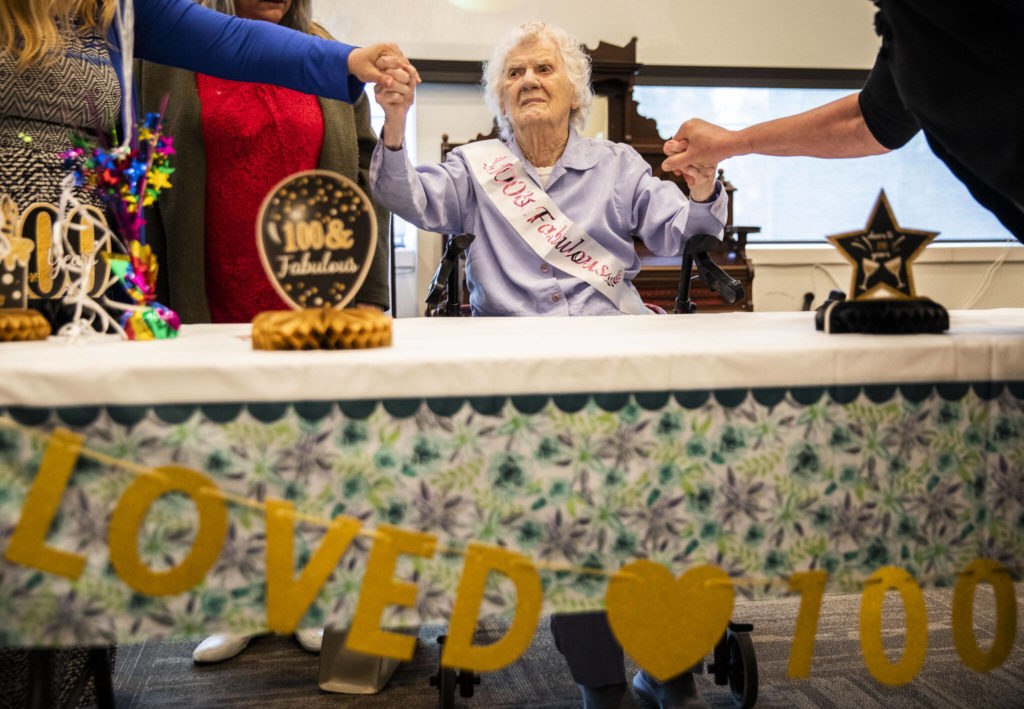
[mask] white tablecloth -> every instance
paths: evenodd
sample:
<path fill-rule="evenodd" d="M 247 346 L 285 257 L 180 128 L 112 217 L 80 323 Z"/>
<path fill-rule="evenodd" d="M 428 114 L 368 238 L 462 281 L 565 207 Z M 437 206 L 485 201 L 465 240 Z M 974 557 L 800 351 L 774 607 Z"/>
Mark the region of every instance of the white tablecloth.
<path fill-rule="evenodd" d="M 392 348 L 359 351 L 269 352 L 252 350 L 249 325 L 184 325 L 179 337 L 171 341 L 123 342 L 112 336 L 94 336 L 74 343 L 56 338 L 43 342 L 0 344 L 0 406 L 61 406 L 413 398 L 453 396 L 618 392 L 962 381 L 1024 381 L 1024 309 L 952 312 L 948 334 L 903 336 L 828 335 L 815 331 L 812 313 L 751 313 L 579 318 L 422 318 L 395 320 Z"/>
<path fill-rule="evenodd" d="M 1024 425 L 1024 310 L 952 313 L 952 331 L 938 336 L 881 337 L 817 333 L 811 312 L 562 319 L 420 319 L 396 321 L 393 348 L 347 352 L 258 352 L 251 349 L 248 326 L 187 326 L 177 340 L 145 343 L 99 337 L 73 344 L 59 341 L 0 344 L 0 403 L 4 416 L 45 436 L 60 427 L 82 436 L 92 456 L 74 469 L 46 544 L 87 557 L 84 575 L 74 583 L 29 564 L 0 559 L 0 575 L 9 607 L 0 628 L 10 644 L 125 642 L 266 627 L 265 530 L 256 501 L 277 498 L 324 522 L 343 513 L 369 526 L 392 525 L 428 532 L 454 547 L 477 541 L 517 550 L 534 559 L 613 570 L 640 557 L 682 568 L 708 562 L 748 579 L 784 578 L 796 571 L 827 569 L 834 588 L 851 590 L 882 565 L 900 565 L 925 585 L 952 585 L 970 560 L 984 556 L 1019 572 L 1024 552 L 1024 469 L 1019 462 Z M 111 564 L 107 527 L 141 465 L 189 467 L 234 501 L 221 554 L 197 585 L 176 595 L 153 597 L 140 604 Z M 39 439 L 9 428 L 0 432 L 0 539 L 11 537 L 40 465 Z M 158 566 L 189 553 L 196 521 L 178 494 L 163 496 L 136 540 L 146 563 Z M 336 569 L 308 622 L 349 626 L 364 566 L 359 555 Z M 450 559 L 440 558 L 417 567 L 426 600 L 411 623 L 439 621 L 460 580 Z M 605 585 L 591 576 L 549 574 L 545 592 L 549 612 L 601 606 Z M 514 606 L 513 589 L 500 583 L 485 614 Z M 783 582 L 756 592 L 783 592 Z"/>

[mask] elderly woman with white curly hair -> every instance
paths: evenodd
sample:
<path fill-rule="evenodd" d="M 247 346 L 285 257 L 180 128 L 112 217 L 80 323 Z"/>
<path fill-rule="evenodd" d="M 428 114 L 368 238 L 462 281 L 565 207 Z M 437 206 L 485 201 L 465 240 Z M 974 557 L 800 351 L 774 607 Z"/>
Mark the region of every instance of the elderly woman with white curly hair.
<path fill-rule="evenodd" d="M 677 255 L 688 237 L 701 233 L 720 234 L 726 217 L 726 195 L 714 178 L 715 166 L 688 166 L 684 172 L 691 191 L 689 200 L 674 184 L 653 177 L 649 166 L 630 146 L 580 137 L 591 105 L 590 64 L 578 41 L 564 31 L 539 22 L 516 27 L 485 67 L 483 85 L 485 99 L 500 127 L 503 141 L 478 141 L 454 150 L 444 164 L 410 166 L 403 149 L 405 117 L 414 99 L 414 84 L 399 84 L 375 93 L 385 113 L 384 128 L 371 165 L 371 186 L 382 205 L 423 229 L 441 233 L 473 233 L 477 237 L 467 251 L 467 278 L 473 315 L 604 315 L 648 312 L 631 282 L 641 267 L 630 235 L 638 236 L 656 255 Z"/>
<path fill-rule="evenodd" d="M 483 85 L 486 102 L 497 120 L 503 140 L 473 142 L 453 151 L 445 163 L 412 167 L 404 151 L 404 120 L 415 96 L 413 82 L 377 89 L 376 96 L 385 113 L 385 124 L 371 164 L 371 184 L 376 199 L 384 206 L 423 229 L 443 233 L 471 233 L 477 236 L 467 252 L 467 278 L 473 315 L 604 315 L 648 312 L 631 282 L 641 267 L 630 235 L 637 235 L 655 254 L 677 255 L 689 237 L 700 233 L 721 234 L 726 216 L 726 194 L 714 177 L 715 165 L 688 166 L 684 172 L 690 188 L 689 199 L 676 185 L 653 177 L 649 166 L 630 146 L 580 137 L 591 104 L 590 63 L 579 42 L 564 31 L 535 21 L 512 30 L 485 67 Z M 556 615 L 551 624 L 556 641 L 582 691 L 586 707 L 617 707 L 626 690 L 623 653 L 610 631 L 604 614 Z M 632 682 L 640 699 L 650 706 L 680 706 L 697 699 L 692 675 L 689 671 L 663 684 L 641 671 Z"/>

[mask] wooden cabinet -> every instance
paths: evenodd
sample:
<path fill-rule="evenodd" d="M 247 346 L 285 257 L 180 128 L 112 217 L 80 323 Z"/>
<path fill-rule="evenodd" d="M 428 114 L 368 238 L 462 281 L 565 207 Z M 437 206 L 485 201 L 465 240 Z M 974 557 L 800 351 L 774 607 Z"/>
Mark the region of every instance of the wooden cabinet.
<path fill-rule="evenodd" d="M 622 47 L 601 42 L 596 49 L 588 50 L 592 61 L 592 81 L 595 93 L 606 97 L 608 102 L 608 140 L 630 144 L 651 166 L 653 175 L 672 182 L 688 195 L 688 190 L 684 178 L 662 171 L 664 137 L 659 134 L 655 120 L 640 114 L 633 93 L 635 77 L 641 65 L 636 62 L 636 37 Z M 724 271 L 743 285 L 744 297 L 735 303 L 727 303 L 697 280 L 692 282 L 690 296 L 697 304 L 699 312 L 749 311 L 753 309 L 752 296 L 753 268 L 746 256 L 745 248 L 748 234 L 758 232 L 760 227 L 738 227 L 733 225 L 733 206 L 736 188 L 726 180 L 723 171 L 718 170 L 729 196 L 728 218 L 722 247 L 712 253 L 712 258 Z M 637 248 L 643 267 L 634 283 L 644 300 L 672 312 L 679 284 L 681 260 L 656 257 L 638 241 Z"/>

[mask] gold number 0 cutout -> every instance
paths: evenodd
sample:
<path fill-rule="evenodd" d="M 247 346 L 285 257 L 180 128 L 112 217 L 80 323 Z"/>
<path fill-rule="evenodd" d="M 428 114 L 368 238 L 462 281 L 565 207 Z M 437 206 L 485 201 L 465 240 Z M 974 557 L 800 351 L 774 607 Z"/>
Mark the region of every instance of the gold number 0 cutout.
<path fill-rule="evenodd" d="M 877 569 L 866 582 L 862 597 L 860 615 L 860 637 L 862 653 L 868 670 L 879 682 L 891 686 L 899 686 L 909 683 L 916 676 L 924 662 L 927 646 L 927 617 L 923 594 L 915 579 L 904 569 L 892 566 Z M 904 606 L 905 624 L 905 644 L 902 656 L 897 663 L 890 662 L 886 656 L 882 641 L 882 606 L 885 595 L 888 590 L 896 590 L 900 595 Z"/>
<path fill-rule="evenodd" d="M 978 672 L 987 672 L 1000 666 L 1004 663 L 1012 649 L 1017 629 L 1017 612 L 1014 588 L 1009 571 L 992 559 L 976 559 L 963 570 L 955 584 L 952 608 L 952 629 L 955 648 L 964 665 Z M 978 646 L 974 631 L 973 618 L 975 588 L 979 582 L 989 582 L 995 595 L 996 607 L 995 637 L 989 650 L 984 653 Z"/>

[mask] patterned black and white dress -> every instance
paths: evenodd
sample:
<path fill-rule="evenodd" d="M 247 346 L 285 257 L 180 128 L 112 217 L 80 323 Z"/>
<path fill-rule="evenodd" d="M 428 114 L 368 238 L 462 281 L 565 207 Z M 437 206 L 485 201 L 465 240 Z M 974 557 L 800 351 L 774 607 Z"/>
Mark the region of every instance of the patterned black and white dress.
<path fill-rule="evenodd" d="M 60 181 L 66 175 L 59 154 L 70 147 L 69 136 L 73 131 L 91 135 L 110 134 L 115 127 L 121 104 L 121 88 L 104 38 L 96 32 L 86 36 L 74 34 L 52 62 L 32 65 L 18 72 L 15 57 L 0 48 L 0 144 L 0 193 L 11 194 L 21 211 L 37 200 L 57 204 L 60 194 Z"/>
<path fill-rule="evenodd" d="M 58 205 L 62 181 L 67 174 L 59 154 L 72 147 L 69 138 L 74 132 L 94 138 L 121 132 L 117 126 L 122 98 L 121 86 L 110 56 L 106 39 L 97 31 L 68 36 L 65 46 L 50 60 L 19 69 L 14 56 L 0 48 L 0 194 L 11 195 L 21 215 L 31 204 L 42 202 Z M 57 303 L 30 299 L 30 303 L 46 315 L 54 325 L 63 320 Z M 98 198 L 87 190 L 75 189 L 74 196 L 84 203 L 103 208 Z"/>
<path fill-rule="evenodd" d="M 59 154 L 71 147 L 68 138 L 73 131 L 91 135 L 110 132 L 119 116 L 122 95 L 118 78 L 111 62 L 105 39 L 95 33 L 89 36 L 73 36 L 53 62 L 17 70 L 15 57 L 0 48 L 0 194 L 8 194 L 14 199 L 20 213 L 35 202 L 59 203 L 60 184 L 66 173 Z M 28 706 L 29 656 L 26 650 L 0 647 L 0 706 Z M 52 697 L 63 701 L 68 699 L 79 676 L 86 671 L 87 654 L 83 648 L 68 647 L 60 650 L 54 655 Z M 100 206 L 96 197 L 83 190 L 76 190 L 75 196 L 84 202 Z M 45 307 L 36 304 L 53 322 L 58 319 L 56 303 Z M 95 701 L 91 681 L 79 706 L 86 706 Z"/>

